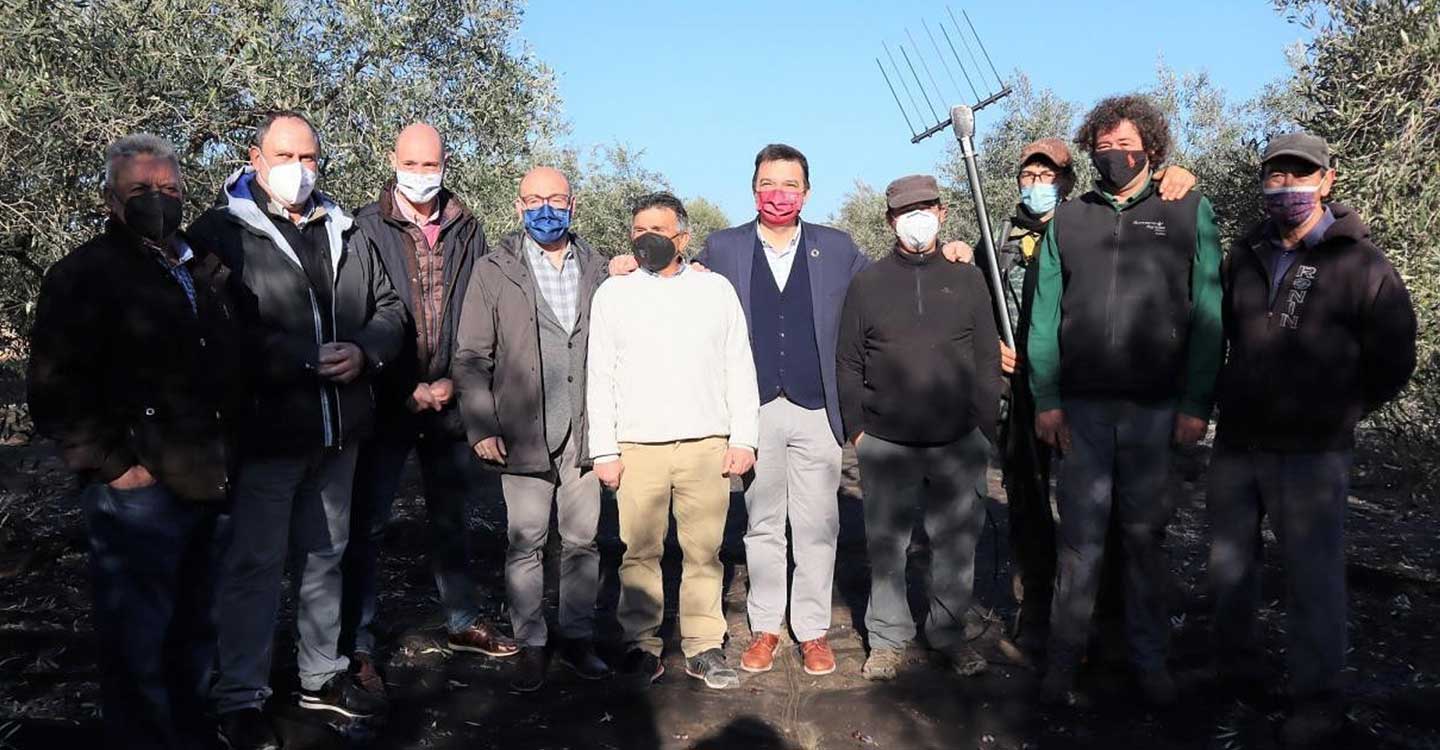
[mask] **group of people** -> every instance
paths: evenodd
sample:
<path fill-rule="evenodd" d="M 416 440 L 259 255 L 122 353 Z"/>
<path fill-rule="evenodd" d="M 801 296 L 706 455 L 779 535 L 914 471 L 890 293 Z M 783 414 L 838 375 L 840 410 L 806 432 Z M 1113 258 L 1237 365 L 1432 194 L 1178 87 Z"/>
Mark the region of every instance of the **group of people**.
<path fill-rule="evenodd" d="M 939 241 L 948 210 L 933 176 L 900 177 L 884 193 L 894 248 L 872 263 L 846 233 L 800 218 L 811 188 L 808 160 L 790 145 L 767 145 L 754 160 L 755 219 L 711 234 L 693 254 L 686 209 L 674 195 L 654 192 L 633 204 L 630 248 L 593 248 L 571 228 L 577 203 L 566 174 L 538 166 L 520 180 L 514 205 L 520 228 L 489 245 L 481 222 L 447 186 L 444 136 L 423 122 L 399 132 L 391 158 L 395 174 L 353 215 L 317 188 L 320 136 L 299 112 L 267 114 L 213 208 L 181 230 L 186 191 L 175 149 L 154 135 L 125 136 L 105 151 L 106 228 L 46 273 L 31 340 L 30 400 L 34 421 L 80 478 L 91 551 L 106 737 L 118 747 L 199 747 L 218 734 L 227 748 L 278 748 L 266 708 L 286 559 L 293 563 L 299 707 L 358 718 L 388 710 L 376 635 L 378 549 L 409 455 L 417 456 L 427 511 L 430 558 L 452 650 L 513 659 L 512 690 L 541 691 L 553 658 L 583 680 L 606 680 L 616 668 L 643 686 L 664 674 L 662 555 L 672 513 L 683 560 L 678 626 L 685 673 L 718 690 L 772 668 L 788 635 L 807 674 L 835 672 L 830 629 L 843 445 L 858 454 L 871 580 L 863 678 L 894 680 L 918 631 L 906 597 L 906 553 L 913 527 L 923 522 L 933 553 L 924 640 L 964 676 L 988 666 L 966 635 L 986 468 L 997 451 L 1005 476 L 1022 605 L 1014 642 L 1044 666 L 1042 701 L 1072 701 L 1106 557 L 1123 559 L 1124 636 L 1142 695 L 1159 706 L 1177 699 L 1167 659 L 1164 534 L 1174 504 L 1165 486 L 1172 446 L 1201 440 L 1219 403 L 1209 498 L 1220 676 L 1244 686 L 1256 680 L 1261 517 L 1271 516 L 1286 565 L 1292 714 L 1285 731 L 1295 742 L 1335 731 L 1346 642 L 1342 525 L 1355 424 L 1402 389 L 1414 367 L 1415 316 L 1403 284 L 1352 209 L 1328 199 L 1336 177 L 1325 141 L 1302 132 L 1271 139 L 1257 183 L 1268 217 L 1223 258 L 1213 213 L 1186 170 L 1164 165 L 1170 140 L 1164 117 L 1143 97 L 1114 97 L 1091 111 L 1075 140 L 1096 165 L 1097 184 L 1077 198 L 1071 152 L 1058 138 L 1027 146 L 1016 169 L 1020 203 L 1000 237 L 996 290 L 967 244 Z M 486 471 L 499 473 L 509 533 L 504 575 L 513 639 L 482 619 L 466 545 L 465 512 Z M 720 553 L 733 477 L 744 483 L 750 640 L 736 662 L 727 656 Z M 614 490 L 624 551 L 619 573 L 623 660 L 607 662 L 594 642 L 602 487 Z M 546 622 L 544 570 L 552 511 L 560 536 L 557 637 Z M 1013 349 L 1000 340 L 998 294 L 1018 335 Z M 1057 527 L 1049 495 L 1055 462 Z"/>

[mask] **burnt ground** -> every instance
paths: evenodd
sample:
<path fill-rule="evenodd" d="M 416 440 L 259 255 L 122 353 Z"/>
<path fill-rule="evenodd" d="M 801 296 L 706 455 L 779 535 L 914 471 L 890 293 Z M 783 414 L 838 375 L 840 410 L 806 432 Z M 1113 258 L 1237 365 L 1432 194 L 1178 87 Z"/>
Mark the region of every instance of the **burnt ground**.
<path fill-rule="evenodd" d="M 1085 709 L 1040 710 L 1034 700 L 1035 672 L 1004 661 L 997 639 L 1015 610 L 1010 590 L 1003 491 L 992 469 L 989 518 L 978 555 L 974 629 L 980 649 L 995 660 L 988 675 L 970 679 L 955 678 L 917 646 L 896 682 L 874 686 L 858 678 L 864 652 L 860 636 L 867 580 L 859 499 L 850 482 L 841 494 L 843 517 L 832 635 L 840 670 L 824 679 L 806 676 L 792 647 L 767 675 L 745 675 L 736 691 L 708 691 L 684 675 L 676 643 L 667 650 L 667 677 L 647 691 L 615 680 L 583 685 L 557 667 L 546 690 L 532 698 L 507 692 L 509 664 L 448 652 L 424 548 L 423 508 L 414 479 L 407 483 L 383 551 L 382 655 L 394 709 L 386 725 L 341 727 L 354 745 L 381 748 L 589 748 L 613 750 L 883 748 L 1272 748 L 1284 705 L 1278 697 L 1243 703 L 1213 693 L 1208 662 L 1209 599 L 1204 584 L 1203 472 L 1207 449 L 1186 452 L 1174 478 L 1182 500 L 1172 528 L 1174 667 L 1183 693 L 1180 708 L 1160 715 L 1143 710 L 1122 669 L 1100 652 L 1082 679 L 1094 701 Z M 76 748 L 100 746 L 84 533 L 70 479 L 44 446 L 27 444 L 12 431 L 0 452 L 0 747 Z M 1350 726 L 1340 746 L 1348 748 L 1440 748 L 1440 545 L 1440 514 L 1429 499 L 1410 497 L 1401 468 L 1363 450 L 1357 465 L 1348 530 L 1352 629 Z M 470 528 L 487 617 L 503 622 L 504 512 L 495 487 L 486 487 L 474 499 Z M 732 660 L 748 640 L 744 614 L 743 505 L 736 498 L 725 549 Z M 600 604 L 602 632 L 612 637 L 618 546 L 613 500 L 601 524 L 605 593 Z M 1283 664 L 1282 586 L 1272 555 L 1266 570 L 1268 665 L 1278 676 Z M 342 747 L 336 729 L 297 721 L 276 701 L 288 747 Z M 287 630 L 281 629 L 275 679 L 283 694 L 293 681 Z M 912 578 L 922 577 L 926 558 L 923 541 L 912 547 Z M 673 617 L 677 548 L 667 557 Z"/>

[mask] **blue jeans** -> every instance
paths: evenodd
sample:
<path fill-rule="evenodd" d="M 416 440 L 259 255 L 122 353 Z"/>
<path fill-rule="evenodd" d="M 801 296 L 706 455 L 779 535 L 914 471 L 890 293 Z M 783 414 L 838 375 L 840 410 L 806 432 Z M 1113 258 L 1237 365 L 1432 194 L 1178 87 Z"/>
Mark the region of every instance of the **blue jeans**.
<path fill-rule="evenodd" d="M 108 748 L 188 748 L 208 746 L 214 729 L 206 725 L 206 693 L 212 673 L 216 639 L 212 593 L 218 561 L 217 512 L 213 507 L 181 500 L 159 485 L 133 490 L 115 490 L 104 484 L 91 484 L 82 491 L 90 544 L 95 628 L 98 637 L 104 729 Z"/>
<path fill-rule="evenodd" d="M 1176 410 L 1172 406 L 1143 404 L 1129 401 L 1066 399 L 1062 405 L 1072 436 L 1072 449 L 1061 458 L 1057 487 L 1057 502 L 1060 520 L 1058 554 L 1059 574 L 1052 604 L 1049 656 L 1052 666 L 1074 668 L 1082 655 L 1087 641 L 1100 582 L 1107 532 L 1116 513 L 1124 552 L 1124 615 L 1126 639 L 1133 665 L 1142 672 L 1165 668 L 1170 630 L 1164 587 L 1168 577 L 1168 563 L 1162 541 L 1175 506 L 1167 485 Z"/>
<path fill-rule="evenodd" d="M 286 558 L 292 552 L 297 556 L 293 577 L 296 605 L 297 669 L 302 689 L 316 690 L 349 667 L 348 658 L 338 650 L 342 588 L 341 562 L 348 541 L 351 492 L 357 450 L 348 444 L 342 448 L 313 450 L 296 456 L 251 456 L 242 461 L 234 487 L 230 538 L 225 550 L 218 594 L 219 677 L 210 695 L 218 714 L 262 706 L 272 693 L 269 681 Z"/>
<path fill-rule="evenodd" d="M 1352 452 L 1347 450 L 1306 453 L 1281 453 L 1218 448 L 1211 459 L 1207 505 L 1212 537 L 1209 566 L 1216 597 L 1215 623 L 1220 666 L 1225 669 L 1261 662 L 1261 635 L 1256 616 L 1261 601 L 1262 519 L 1268 516 L 1277 539 L 1284 574 L 1289 690 L 1295 698 L 1303 700 L 1339 691 L 1348 648 L 1344 532 Z"/>
<path fill-rule="evenodd" d="M 439 436 L 400 434 L 381 428 L 376 436 L 362 444 L 356 472 L 351 518 L 351 539 L 344 563 L 344 592 L 342 649 L 359 653 L 372 653 L 376 646 L 375 621 L 378 591 L 378 554 L 410 451 L 417 450 L 427 508 L 427 531 L 432 569 L 450 634 L 461 632 L 475 624 L 480 612 L 475 596 L 475 583 L 469 571 L 470 560 L 465 517 L 468 497 L 484 484 L 498 481 L 485 473 L 466 440 Z"/>

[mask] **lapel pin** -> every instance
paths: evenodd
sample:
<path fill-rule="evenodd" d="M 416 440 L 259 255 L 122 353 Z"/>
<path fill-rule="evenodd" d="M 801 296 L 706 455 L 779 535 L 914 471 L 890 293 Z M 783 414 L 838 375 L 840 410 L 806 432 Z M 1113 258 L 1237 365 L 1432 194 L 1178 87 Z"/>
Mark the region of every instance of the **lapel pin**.
<path fill-rule="evenodd" d="M 818 258 L 820 255 L 820 251 L 816 248 L 811 248 L 810 254 L 812 258 Z"/>

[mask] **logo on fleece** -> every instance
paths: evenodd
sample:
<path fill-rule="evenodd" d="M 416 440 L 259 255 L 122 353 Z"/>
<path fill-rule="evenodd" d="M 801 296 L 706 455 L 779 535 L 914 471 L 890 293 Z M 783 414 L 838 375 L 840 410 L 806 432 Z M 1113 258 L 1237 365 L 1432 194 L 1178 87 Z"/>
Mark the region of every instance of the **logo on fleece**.
<path fill-rule="evenodd" d="M 1285 307 L 1281 314 L 1281 325 L 1291 329 L 1297 329 L 1300 321 L 1300 314 L 1307 297 L 1308 292 L 1314 285 L 1318 269 L 1312 266 L 1300 265 L 1296 269 L 1285 302 Z"/>
<path fill-rule="evenodd" d="M 1168 229 L 1164 221 L 1156 221 L 1134 220 L 1131 225 L 1142 227 L 1150 231 L 1158 238 L 1164 238 L 1168 236 Z"/>

